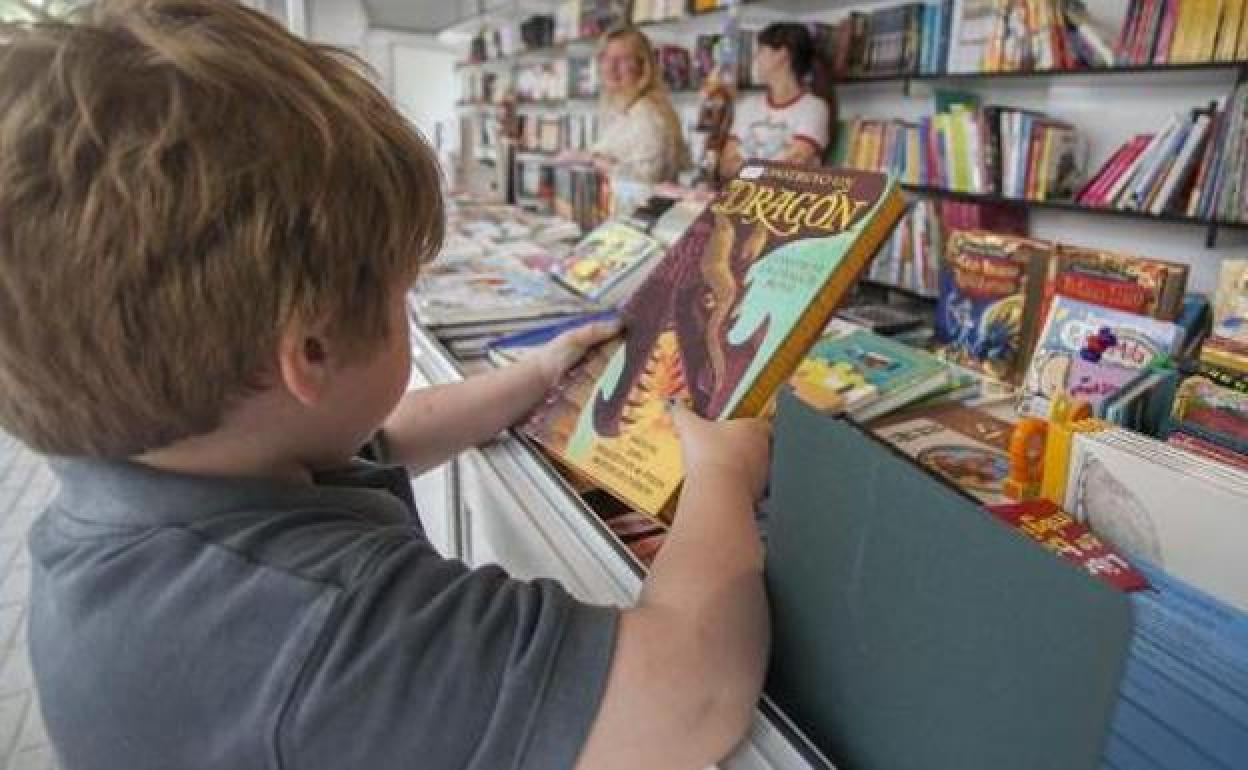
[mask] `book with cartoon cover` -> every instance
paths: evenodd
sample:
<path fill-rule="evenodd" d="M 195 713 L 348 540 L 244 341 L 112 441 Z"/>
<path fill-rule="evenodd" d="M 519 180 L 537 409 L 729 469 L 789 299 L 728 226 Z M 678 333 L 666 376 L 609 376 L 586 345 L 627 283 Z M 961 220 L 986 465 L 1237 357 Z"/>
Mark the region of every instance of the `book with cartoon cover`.
<path fill-rule="evenodd" d="M 939 270 L 939 297 L 934 325 L 935 341 L 942 356 L 960 365 L 1003 380 L 1017 382 L 1024 368 L 1038 322 L 1037 312 L 1050 250 L 1049 244 L 1017 236 L 971 231 L 957 231 L 950 237 L 945 259 Z"/>
<path fill-rule="evenodd" d="M 552 267 L 551 274 L 559 283 L 594 302 L 601 300 L 626 277 L 649 260 L 658 256 L 663 248 L 656 240 L 628 225 L 618 222 L 608 222 L 595 229 L 576 245 L 570 254 Z"/>
<path fill-rule="evenodd" d="M 1175 324 L 1057 296 L 1039 338 L 1023 384 L 1023 395 L 1019 406 L 1020 414 L 1047 418 L 1052 399 L 1067 392 L 1072 384 L 1075 361 L 1087 344 L 1089 337 L 1109 328 L 1116 342 L 1101 354 L 1100 363 L 1106 371 L 1114 368 L 1141 371 L 1161 355 L 1172 356 L 1183 342 L 1183 330 Z"/>
<path fill-rule="evenodd" d="M 808 168 L 751 160 L 664 257 L 621 309 L 625 335 L 595 352 L 566 375 L 526 424 L 524 431 L 566 465 L 591 478 L 629 505 L 653 515 L 668 516 L 683 475 L 679 444 L 665 405 L 669 399 L 683 400 L 702 417 L 719 419 L 760 414 L 776 390 L 792 373 L 899 217 L 905 205 L 895 180 L 886 175 L 841 169 Z"/>
<path fill-rule="evenodd" d="M 865 330 L 860 330 L 845 334 L 829 334 L 820 339 L 799 366 L 791 381 L 800 394 L 805 389 L 828 390 L 846 397 L 845 410 L 860 420 L 869 420 L 900 408 L 940 389 L 948 383 L 950 374 L 947 365 L 928 353 Z"/>

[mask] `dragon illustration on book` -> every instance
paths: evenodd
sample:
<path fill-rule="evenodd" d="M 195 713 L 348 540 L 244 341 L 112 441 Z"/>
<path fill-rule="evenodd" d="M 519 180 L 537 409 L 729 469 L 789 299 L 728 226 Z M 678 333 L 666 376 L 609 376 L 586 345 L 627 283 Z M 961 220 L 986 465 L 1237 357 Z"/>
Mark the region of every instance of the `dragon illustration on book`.
<path fill-rule="evenodd" d="M 660 335 L 671 330 L 676 337 L 692 407 L 701 415 L 715 416 L 723 409 L 735 386 L 769 329 L 765 319 L 740 345 L 728 340 L 729 324 L 747 292 L 746 275 L 751 265 L 761 256 L 767 243 L 767 230 L 762 227 L 747 228 L 745 237 L 738 237 L 737 229 L 727 216 L 715 212 L 712 221 L 701 220 L 677 246 L 682 253 L 679 258 L 667 259 L 656 268 L 656 274 L 632 298 L 622 313 L 626 327 L 624 368 L 609 398 L 600 394 L 594 406 L 594 429 L 602 436 L 617 436 L 629 396 L 648 369 Z"/>

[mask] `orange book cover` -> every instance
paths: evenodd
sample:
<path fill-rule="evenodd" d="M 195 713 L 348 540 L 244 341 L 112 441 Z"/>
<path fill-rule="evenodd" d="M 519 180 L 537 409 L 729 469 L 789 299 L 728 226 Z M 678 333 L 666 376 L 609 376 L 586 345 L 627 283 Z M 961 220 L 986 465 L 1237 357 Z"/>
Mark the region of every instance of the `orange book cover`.
<path fill-rule="evenodd" d="M 679 444 L 665 404 L 670 399 L 685 401 L 699 415 L 712 419 L 758 415 L 799 364 L 842 299 L 901 216 L 905 203 L 896 181 L 887 175 L 853 170 L 808 168 L 752 160 L 676 243 L 619 312 L 625 329 L 622 338 L 595 351 L 565 376 L 526 423 L 524 431 L 561 462 L 589 478 L 635 509 L 657 516 L 670 515 L 683 475 Z"/>

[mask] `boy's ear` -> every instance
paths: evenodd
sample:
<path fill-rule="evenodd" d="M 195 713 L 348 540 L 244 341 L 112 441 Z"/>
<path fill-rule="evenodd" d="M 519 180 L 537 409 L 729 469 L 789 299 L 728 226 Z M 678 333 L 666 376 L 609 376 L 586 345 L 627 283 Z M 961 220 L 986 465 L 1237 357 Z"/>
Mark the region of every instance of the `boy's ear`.
<path fill-rule="evenodd" d="M 278 366 L 280 379 L 289 393 L 304 406 L 312 407 L 318 404 L 328 388 L 331 372 L 329 346 L 323 331 L 295 323 L 290 325 L 280 339 L 278 353 Z"/>

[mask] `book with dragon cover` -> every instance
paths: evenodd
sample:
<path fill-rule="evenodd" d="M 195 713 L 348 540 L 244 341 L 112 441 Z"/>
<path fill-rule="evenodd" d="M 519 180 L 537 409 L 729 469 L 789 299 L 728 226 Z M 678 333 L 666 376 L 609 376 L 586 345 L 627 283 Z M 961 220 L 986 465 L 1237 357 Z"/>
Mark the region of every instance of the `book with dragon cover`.
<path fill-rule="evenodd" d="M 957 231 L 950 237 L 945 260 L 939 271 L 939 298 L 934 325 L 934 337 L 941 355 L 957 364 L 1002 380 L 1017 382 L 1022 376 L 1038 324 L 1037 313 L 1051 250 L 1048 243 L 1016 236 L 974 231 Z"/>
<path fill-rule="evenodd" d="M 526 424 L 525 432 L 560 460 L 638 510 L 668 518 L 683 476 L 679 443 L 666 407 L 669 398 L 683 401 L 704 418 L 717 419 L 757 415 L 801 361 L 840 302 L 901 215 L 905 204 L 895 180 L 883 174 L 837 169 L 815 169 L 752 160 L 676 242 L 621 309 L 624 337 L 595 351 L 566 375 Z"/>

